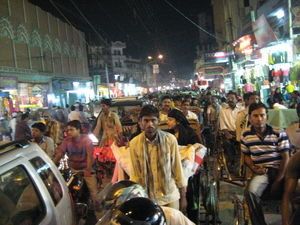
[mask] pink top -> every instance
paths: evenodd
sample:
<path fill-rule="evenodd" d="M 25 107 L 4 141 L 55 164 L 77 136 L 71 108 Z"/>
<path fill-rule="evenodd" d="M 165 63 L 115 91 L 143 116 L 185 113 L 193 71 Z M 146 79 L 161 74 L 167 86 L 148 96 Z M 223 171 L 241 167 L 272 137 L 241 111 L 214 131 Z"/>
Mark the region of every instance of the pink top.
<path fill-rule="evenodd" d="M 253 85 L 250 83 L 246 83 L 244 86 L 244 92 L 253 92 L 254 90 Z"/>

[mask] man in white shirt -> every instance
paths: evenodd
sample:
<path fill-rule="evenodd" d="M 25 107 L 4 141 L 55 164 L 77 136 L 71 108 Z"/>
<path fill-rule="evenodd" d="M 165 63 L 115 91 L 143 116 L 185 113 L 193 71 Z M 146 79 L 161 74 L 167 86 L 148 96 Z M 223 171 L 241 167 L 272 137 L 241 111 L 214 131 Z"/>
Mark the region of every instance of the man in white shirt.
<path fill-rule="evenodd" d="M 17 113 L 15 112 L 12 113 L 12 118 L 9 122 L 9 127 L 11 130 L 11 134 L 12 140 L 14 140 L 16 128 L 17 120 Z"/>
<path fill-rule="evenodd" d="M 181 107 L 182 109 L 183 114 L 185 115 L 188 120 L 194 120 L 198 121 L 198 116 L 193 112 L 189 110 L 188 110 L 190 106 L 190 101 L 188 100 L 183 100 Z"/>
<path fill-rule="evenodd" d="M 73 104 L 71 107 L 71 111 L 68 116 L 68 121 L 79 120 L 80 122 L 82 121 L 82 117 L 80 113 Z"/>
<path fill-rule="evenodd" d="M 229 92 L 227 95 L 227 104 L 225 104 L 221 107 L 220 112 L 220 131 L 222 132 L 223 138 L 223 146 L 225 153 L 225 157 L 226 155 L 228 169 L 233 172 L 237 172 L 237 170 L 238 166 L 235 164 L 239 162 L 239 157 L 237 149 L 238 149 L 238 143 L 236 140 L 236 121 L 238 113 L 242 110 L 243 110 L 237 103 L 237 94 L 234 92 Z"/>

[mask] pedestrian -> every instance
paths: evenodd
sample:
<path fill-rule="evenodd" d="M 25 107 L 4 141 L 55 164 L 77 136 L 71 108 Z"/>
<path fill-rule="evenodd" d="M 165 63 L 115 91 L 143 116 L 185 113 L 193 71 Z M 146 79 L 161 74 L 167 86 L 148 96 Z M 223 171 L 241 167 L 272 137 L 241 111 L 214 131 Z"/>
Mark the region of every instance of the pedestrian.
<path fill-rule="evenodd" d="M 55 148 L 59 146 L 61 144 L 63 137 L 63 129 L 60 123 L 51 117 L 51 115 L 49 111 L 44 111 L 42 115 L 45 122 L 46 128 L 45 135 L 52 138 L 54 142 L 55 146 Z"/>
<path fill-rule="evenodd" d="M 282 130 L 273 128 L 267 124 L 267 107 L 262 103 L 254 103 L 249 106 L 249 119 L 251 126 L 244 131 L 241 138 L 241 149 L 244 155 L 245 164 L 249 167 L 253 174 L 247 189 L 246 198 L 250 212 L 251 210 L 250 217 L 253 224 L 266 225 L 261 207 L 261 198 L 264 193 L 271 194 L 275 197 L 281 194 L 285 171 L 289 160 L 289 154 L 290 146 L 287 134 Z"/>
<path fill-rule="evenodd" d="M 57 164 L 66 153 L 68 157 L 68 164 L 73 172 L 84 171 L 84 180 L 85 180 L 89 190 L 91 198 L 95 207 L 97 206 L 97 196 L 98 192 L 97 183 L 96 177 L 92 170 L 93 156 L 93 151 L 94 151 L 92 143 L 87 134 L 81 134 L 81 124 L 79 120 L 74 120 L 67 123 L 67 132 L 68 136 L 64 139 L 62 143 L 59 147 L 57 152 L 53 160 Z M 100 220 L 100 213 L 95 210 L 95 216 Z"/>
<path fill-rule="evenodd" d="M 12 115 L 12 117 L 10 121 L 9 122 L 9 127 L 11 131 L 11 134 L 12 140 L 15 140 L 16 124 L 17 124 L 17 115 L 19 115 L 15 112 L 13 112 Z"/>
<path fill-rule="evenodd" d="M 129 142 L 130 157 L 133 170 L 131 172 L 129 179 L 143 186 L 147 192 L 150 198 L 162 206 L 167 206 L 185 211 L 186 205 L 186 183 L 183 174 L 180 155 L 179 153 L 177 141 L 174 135 L 171 134 L 158 129 L 159 121 L 159 112 L 157 108 L 152 105 L 145 105 L 141 110 L 139 117 L 139 123 L 143 132 L 138 135 Z"/>
<path fill-rule="evenodd" d="M 122 126 L 118 115 L 110 110 L 111 104 L 111 99 L 102 99 L 101 104 L 101 110 L 102 110 L 99 115 L 96 122 L 96 126 L 93 132 L 95 136 L 99 139 L 100 146 L 110 146 L 113 142 L 114 141 L 121 136 L 122 132 Z"/>
<path fill-rule="evenodd" d="M 68 121 L 77 120 L 82 121 L 82 118 L 80 113 L 73 104 L 70 109 L 71 109 L 71 110 L 68 116 Z"/>
<path fill-rule="evenodd" d="M 23 115 L 22 113 L 21 120 L 17 123 L 16 127 L 15 140 L 30 140 L 32 137 L 30 128 L 27 123 L 29 120 L 29 113 L 24 113 Z"/>
<path fill-rule="evenodd" d="M 45 151 L 45 152 L 51 159 L 54 157 L 55 153 L 54 142 L 52 138 L 45 136 L 46 129 L 46 125 L 40 122 L 36 123 L 35 123 L 31 126 L 32 136 L 33 137 L 32 142 L 37 143 L 40 147 L 41 149 Z"/>

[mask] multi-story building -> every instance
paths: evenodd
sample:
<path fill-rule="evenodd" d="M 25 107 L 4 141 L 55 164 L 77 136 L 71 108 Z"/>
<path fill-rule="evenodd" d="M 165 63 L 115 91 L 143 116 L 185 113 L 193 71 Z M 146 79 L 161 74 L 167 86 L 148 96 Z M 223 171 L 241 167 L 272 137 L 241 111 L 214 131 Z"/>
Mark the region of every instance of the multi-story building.
<path fill-rule="evenodd" d="M 294 81 L 290 76 L 291 68 L 293 67 L 296 57 L 293 39 L 297 36 L 297 27 L 300 27 L 300 22 L 298 25 L 294 15 L 300 5 L 299 1 L 287 0 L 267 0 L 263 1 L 255 0 L 242 1 L 234 0 L 213 0 L 215 28 L 217 35 L 223 36 L 226 44 L 222 44 L 222 41 L 218 41 L 219 47 L 229 54 L 230 63 L 229 70 L 233 87 L 242 93 L 251 90 L 255 90 L 260 91 L 264 102 L 269 94 L 269 92 L 272 88 L 284 86 L 289 80 Z"/>
<path fill-rule="evenodd" d="M 51 104 L 65 105 L 68 101 L 67 95 L 77 98 L 82 98 L 73 92 L 73 82 L 82 82 L 81 88 L 85 88 L 86 83 L 89 79 L 87 63 L 85 35 L 74 27 L 67 24 L 38 7 L 30 3 L 26 0 L 0 0 L 0 90 L 9 94 L 16 109 L 28 107 L 39 107 Z"/>
<path fill-rule="evenodd" d="M 98 96 L 111 96 L 115 97 L 121 94 L 129 95 L 134 94 L 135 87 L 145 87 L 152 82 L 150 80 L 151 73 L 150 75 L 149 65 L 145 64 L 142 60 L 138 59 L 134 59 L 125 55 L 124 52 L 126 46 L 125 42 L 117 41 L 111 43 L 111 45 L 107 47 L 103 47 L 105 44 L 99 45 L 88 46 L 88 57 L 90 74 L 93 78 L 94 83 L 94 87 Z"/>
<path fill-rule="evenodd" d="M 127 67 L 125 63 L 126 57 L 124 53 L 124 49 L 126 48 L 126 43 L 120 41 L 116 41 L 111 43 L 111 52 L 112 68 L 112 72 L 115 77 L 119 76 L 119 78 L 121 81 L 129 79 L 129 78 L 127 75 Z"/>
<path fill-rule="evenodd" d="M 147 74 L 146 69 L 147 65 L 140 59 L 136 59 L 129 57 L 126 58 L 125 62 L 127 69 L 127 77 L 129 77 L 129 81 L 130 81 L 138 85 L 139 86 L 147 86 L 149 82 L 147 82 L 148 77 Z"/>
<path fill-rule="evenodd" d="M 248 35 L 253 35 L 252 24 L 256 14 L 256 11 L 261 4 L 266 1 L 260 0 L 212 0 L 214 28 L 217 44 L 218 52 L 212 52 L 208 54 L 209 58 L 213 55 L 218 57 L 213 57 L 216 61 L 220 61 L 218 56 L 225 54 L 228 62 L 227 65 L 221 65 L 221 68 L 217 64 L 215 68 L 209 68 L 209 71 L 212 71 L 215 76 L 221 75 L 222 79 L 224 79 L 225 86 L 229 89 L 236 89 L 236 81 L 239 81 L 240 77 L 236 77 L 234 72 L 232 72 L 234 65 L 233 60 L 235 57 L 235 47 L 234 45 L 235 41 L 244 36 L 247 40 Z M 252 45 L 252 42 L 248 44 Z"/>
<path fill-rule="evenodd" d="M 104 44 L 89 44 L 87 48 L 88 54 L 88 64 L 90 76 L 92 77 L 93 81 L 93 85 L 96 96 L 107 96 L 109 95 L 107 86 L 114 78 L 112 75 L 112 64 L 110 47 L 106 47 L 106 45 Z"/>
<path fill-rule="evenodd" d="M 250 18 L 251 11 L 255 11 L 265 0 L 212 0 L 214 26 L 215 34 L 218 38 L 219 37 L 217 41 L 218 43 L 219 50 L 225 49 L 232 44 L 232 42 L 241 36 L 241 34 L 245 29 L 245 25 L 244 21 L 245 17 Z M 247 25 L 249 26 L 249 22 Z"/>

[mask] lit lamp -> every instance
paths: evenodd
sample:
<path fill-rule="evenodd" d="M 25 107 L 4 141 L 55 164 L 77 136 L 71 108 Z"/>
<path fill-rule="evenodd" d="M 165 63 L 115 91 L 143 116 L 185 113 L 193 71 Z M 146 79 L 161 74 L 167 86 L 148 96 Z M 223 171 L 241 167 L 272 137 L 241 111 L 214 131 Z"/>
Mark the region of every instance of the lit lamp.
<path fill-rule="evenodd" d="M 157 86 L 157 78 L 159 74 L 159 66 L 158 62 L 164 58 L 165 57 L 161 54 L 158 54 L 157 58 L 153 58 L 152 56 L 148 56 L 147 58 L 152 64 L 153 62 L 152 67 L 152 71 L 154 80 L 153 84 L 154 82 L 154 86 Z"/>

